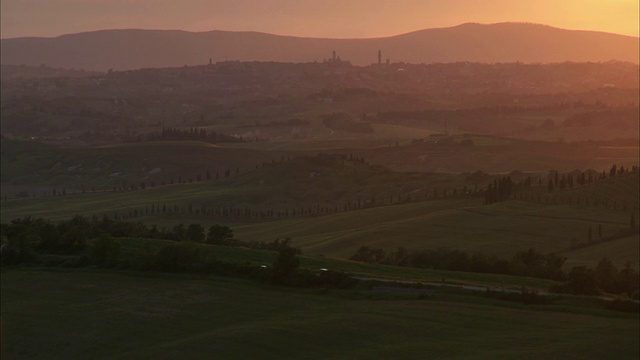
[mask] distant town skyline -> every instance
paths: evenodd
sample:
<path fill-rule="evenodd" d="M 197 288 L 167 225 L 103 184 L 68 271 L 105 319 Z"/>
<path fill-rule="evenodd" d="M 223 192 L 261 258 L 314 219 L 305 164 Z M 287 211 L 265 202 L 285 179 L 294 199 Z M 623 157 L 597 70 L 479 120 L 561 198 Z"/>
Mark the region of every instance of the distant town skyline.
<path fill-rule="evenodd" d="M 561 2 L 550 0 L 331 0 L 185 0 L 180 2 L 160 0 L 1 0 L 1 38 L 25 37 L 29 36 L 50 37 L 73 33 L 106 29 L 172 29 L 190 31 L 228 30 L 235 31 L 256 31 L 289 36 L 329 38 L 363 38 L 391 36 L 423 29 L 455 26 L 464 23 L 532 22 L 568 29 L 601 31 L 638 37 L 638 0 L 565 0 Z"/>

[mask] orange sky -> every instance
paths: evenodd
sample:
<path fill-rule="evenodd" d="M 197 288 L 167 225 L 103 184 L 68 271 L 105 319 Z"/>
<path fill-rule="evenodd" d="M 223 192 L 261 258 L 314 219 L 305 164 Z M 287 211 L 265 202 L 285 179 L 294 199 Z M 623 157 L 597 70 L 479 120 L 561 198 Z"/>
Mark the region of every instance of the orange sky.
<path fill-rule="evenodd" d="M 383 0 L 130 0 L 1 0 L 0 27 L 2 38 L 25 36 L 55 36 L 63 34 L 102 29 L 118 28 L 179 29 L 191 31 L 226 30 L 251 30 L 285 35 L 340 38 L 389 36 L 426 28 L 454 26 L 466 22 L 492 23 L 510 21 L 520 21 L 540 23 L 563 28 L 602 31 L 638 36 L 638 0 Z"/>

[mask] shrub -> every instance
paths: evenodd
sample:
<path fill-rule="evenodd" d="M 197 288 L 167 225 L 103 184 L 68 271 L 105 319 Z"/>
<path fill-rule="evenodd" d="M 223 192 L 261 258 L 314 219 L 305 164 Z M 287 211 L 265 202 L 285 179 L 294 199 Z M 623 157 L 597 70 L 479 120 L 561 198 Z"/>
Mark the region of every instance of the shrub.
<path fill-rule="evenodd" d="M 4 267 L 14 265 L 25 262 L 31 261 L 33 258 L 27 237 L 20 236 L 9 239 L 3 236 L 2 240 L 2 244 L 0 247 L 0 266 Z"/>
<path fill-rule="evenodd" d="M 273 270 L 272 274 L 274 282 L 278 282 L 294 273 L 298 269 L 299 265 L 299 258 L 297 257 L 298 251 L 297 249 L 288 246 L 280 249 L 276 260 L 273 264 Z"/>
<path fill-rule="evenodd" d="M 111 237 L 110 234 L 102 233 L 90 249 L 89 252 L 89 257 L 92 263 L 100 267 L 110 268 L 115 266 L 119 260 L 120 252 L 120 243 Z"/>
<path fill-rule="evenodd" d="M 153 258 L 152 267 L 153 270 L 172 272 L 181 272 L 197 270 L 203 266 L 203 257 L 199 248 L 189 243 L 181 243 L 177 244 L 167 245 L 159 249 Z"/>

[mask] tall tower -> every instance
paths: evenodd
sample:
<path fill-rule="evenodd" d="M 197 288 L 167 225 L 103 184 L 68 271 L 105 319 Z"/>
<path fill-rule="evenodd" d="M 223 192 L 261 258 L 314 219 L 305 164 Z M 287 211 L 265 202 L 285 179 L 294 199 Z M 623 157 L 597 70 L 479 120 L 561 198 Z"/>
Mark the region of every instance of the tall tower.
<path fill-rule="evenodd" d="M 333 59 L 332 57 L 334 63 L 336 60 L 336 52 L 337 51 L 333 50 Z"/>
<path fill-rule="evenodd" d="M 378 52 L 378 65 L 381 65 L 382 59 L 382 53 L 380 49 Z"/>

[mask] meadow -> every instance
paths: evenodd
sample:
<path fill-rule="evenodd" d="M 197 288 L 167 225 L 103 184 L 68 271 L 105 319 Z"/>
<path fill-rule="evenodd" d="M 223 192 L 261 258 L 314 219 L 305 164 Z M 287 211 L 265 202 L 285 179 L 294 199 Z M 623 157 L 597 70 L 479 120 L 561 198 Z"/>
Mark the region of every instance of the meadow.
<path fill-rule="evenodd" d="M 97 270 L 81 270 L 30 268 L 18 268 L 3 271 L 1 281 L 2 294 L 3 358 L 12 359 L 88 358 L 157 359 L 261 358 L 266 359 L 297 358 L 314 359 L 427 358 L 474 359 L 482 358 L 503 359 L 519 358 L 540 359 L 633 359 L 639 357 L 637 315 L 569 305 L 562 301 L 548 305 L 527 305 L 477 296 L 471 293 L 455 291 L 427 291 L 421 294 L 281 288 L 224 278 L 187 275 L 152 274 Z"/>

